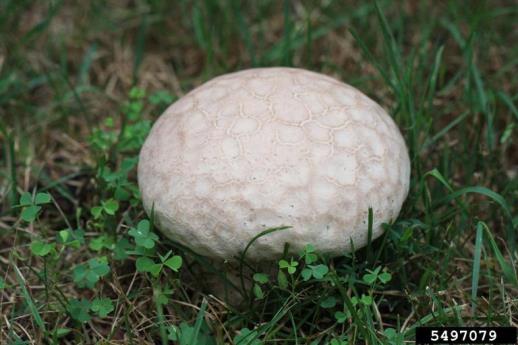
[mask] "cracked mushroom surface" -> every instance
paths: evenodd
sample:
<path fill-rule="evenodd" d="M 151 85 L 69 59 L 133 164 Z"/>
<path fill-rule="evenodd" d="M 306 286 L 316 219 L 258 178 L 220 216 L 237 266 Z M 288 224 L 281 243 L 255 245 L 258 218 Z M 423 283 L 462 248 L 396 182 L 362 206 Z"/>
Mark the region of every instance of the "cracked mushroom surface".
<path fill-rule="evenodd" d="M 260 237 L 247 252 L 247 257 L 253 259 L 274 258 L 282 253 L 286 242 L 292 252 L 298 252 L 307 244 L 312 244 L 322 253 L 339 255 L 351 250 L 351 241 L 356 249 L 366 245 L 368 209 L 373 208 L 373 239 L 382 234 L 381 224 L 393 221 L 397 216 L 408 193 L 410 174 L 410 162 L 404 139 L 391 117 L 375 102 L 353 87 L 325 75 L 297 68 L 257 68 L 219 76 L 196 88 L 170 106 L 155 123 L 141 150 L 138 168 L 138 181 L 145 209 L 149 214 L 153 209 L 156 226 L 167 236 L 187 246 L 200 254 L 216 258 L 229 259 L 240 254 L 252 238 L 268 228 L 285 225 L 293 228 Z"/>

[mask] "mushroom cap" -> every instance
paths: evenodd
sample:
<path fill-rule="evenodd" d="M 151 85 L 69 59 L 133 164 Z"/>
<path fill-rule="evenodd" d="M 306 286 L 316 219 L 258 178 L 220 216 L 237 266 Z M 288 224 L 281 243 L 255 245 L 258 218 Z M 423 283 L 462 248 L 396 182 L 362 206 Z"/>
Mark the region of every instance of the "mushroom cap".
<path fill-rule="evenodd" d="M 373 210 L 373 239 L 383 234 L 382 223 L 392 222 L 397 216 L 408 193 L 410 174 L 410 162 L 404 139 L 391 117 L 375 102 L 353 87 L 325 75 L 297 68 L 257 68 L 219 76 L 196 88 L 170 106 L 154 125 L 141 150 L 138 168 L 138 181 L 144 206 L 148 213 L 153 212 L 155 223 L 166 236 L 193 249 L 197 253 L 215 258 L 230 259 L 240 254 L 252 239 L 266 229 L 281 226 L 292 226 L 287 230 L 274 232 L 258 238 L 247 252 L 247 258 L 254 259 L 272 258 L 282 253 L 287 242 L 291 252 L 298 252 L 311 243 L 321 253 L 340 255 L 367 244 L 369 207 Z"/>

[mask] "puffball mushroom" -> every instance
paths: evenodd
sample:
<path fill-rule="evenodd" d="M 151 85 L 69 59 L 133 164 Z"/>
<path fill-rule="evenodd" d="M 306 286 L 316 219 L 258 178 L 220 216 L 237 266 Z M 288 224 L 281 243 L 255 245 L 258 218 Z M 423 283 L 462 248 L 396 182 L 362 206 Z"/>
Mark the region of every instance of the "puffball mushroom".
<path fill-rule="evenodd" d="M 138 181 L 144 206 L 148 213 L 153 212 L 155 223 L 166 236 L 193 249 L 197 253 L 215 258 L 230 259 L 239 255 L 256 235 L 271 227 L 292 226 L 287 230 L 270 233 L 257 239 L 247 252 L 247 259 L 274 258 L 282 253 L 287 242 L 292 252 L 298 252 L 310 243 L 320 252 L 337 255 L 366 245 L 368 236 L 368 209 L 373 209 L 373 239 L 382 234 L 382 224 L 396 218 L 409 191 L 410 163 L 404 139 L 391 117 L 375 102 L 353 87 L 325 75 L 297 68 L 257 68 L 219 76 L 196 88 L 170 106 L 154 125 L 141 150 L 138 168 Z"/>

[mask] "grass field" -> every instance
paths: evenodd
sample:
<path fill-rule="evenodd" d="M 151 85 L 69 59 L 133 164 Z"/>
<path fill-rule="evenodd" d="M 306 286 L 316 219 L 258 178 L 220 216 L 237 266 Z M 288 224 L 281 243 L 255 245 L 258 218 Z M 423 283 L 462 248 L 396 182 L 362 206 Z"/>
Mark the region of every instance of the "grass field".
<path fill-rule="evenodd" d="M 518 282 L 516 264 L 518 257 L 518 79 L 518 5 L 513 1 L 262 1 L 238 2 L 213 0 L 195 1 L 58 1 L 0 0 L 0 344 L 313 344 L 401 344 L 413 341 L 417 325 L 518 325 Z M 146 221 L 136 185 L 136 158 L 151 125 L 169 103 L 214 76 L 252 66 L 296 66 L 328 74 L 355 86 L 381 104 L 396 120 L 407 142 L 412 163 L 411 190 L 398 220 L 386 226 L 386 234 L 357 252 L 330 260 L 308 249 L 298 257 L 277 258 L 285 261 L 273 274 L 248 265 L 243 279 L 254 287 L 243 291 L 239 284 L 228 293 L 245 296 L 241 306 L 227 305 L 222 299 L 210 294 L 202 268 L 212 267 L 210 262 L 163 238 Z"/>

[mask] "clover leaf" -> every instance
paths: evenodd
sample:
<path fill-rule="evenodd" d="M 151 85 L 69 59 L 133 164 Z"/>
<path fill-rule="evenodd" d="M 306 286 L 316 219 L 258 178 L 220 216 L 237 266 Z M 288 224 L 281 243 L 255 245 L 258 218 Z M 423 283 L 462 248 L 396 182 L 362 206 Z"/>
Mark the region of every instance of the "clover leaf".
<path fill-rule="evenodd" d="M 77 266 L 73 271 L 73 280 L 77 285 L 78 287 L 83 288 L 81 287 L 93 288 L 94 286 L 99 280 L 110 272 L 110 268 L 107 262 L 107 257 L 101 257 L 99 258 L 93 258 L 88 260 L 87 264 L 81 264 Z"/>
<path fill-rule="evenodd" d="M 268 275 L 267 275 L 263 273 L 255 273 L 253 276 L 254 283 L 253 288 L 253 292 L 256 298 L 259 299 L 263 299 L 264 297 L 264 293 L 261 287 L 262 284 L 266 284 L 269 280 Z"/>
<path fill-rule="evenodd" d="M 177 255 L 174 256 L 168 259 L 164 262 L 164 265 L 168 267 L 173 270 L 173 271 L 178 272 L 178 271 L 182 265 L 182 257 Z"/>
<path fill-rule="evenodd" d="M 136 261 L 136 268 L 138 272 L 146 272 L 150 273 L 150 274 L 155 277 L 159 277 L 158 276 L 162 268 L 162 264 L 158 263 L 155 263 L 151 258 L 147 257 L 139 257 Z"/>
<path fill-rule="evenodd" d="M 51 202 L 51 197 L 49 193 L 37 193 L 34 198 L 34 201 L 32 194 L 28 192 L 25 192 L 21 194 L 19 201 L 19 206 L 24 207 L 21 214 L 21 218 L 25 221 L 30 222 L 34 221 L 37 217 L 39 213 L 42 208 L 40 205 L 46 204 Z"/>
<path fill-rule="evenodd" d="M 368 271 L 362 278 L 363 281 L 369 285 L 373 285 L 378 281 L 383 284 L 385 284 L 391 280 L 392 279 L 392 275 L 388 272 L 384 271 L 385 272 L 381 272 L 381 266 L 378 266 L 376 269 L 372 270 L 366 270 Z"/>
<path fill-rule="evenodd" d="M 129 242 L 127 238 L 123 237 L 116 243 L 113 249 L 113 254 L 114 254 L 113 258 L 116 260 L 123 260 L 127 258 L 128 258 L 128 250 L 132 248 L 132 246 Z"/>
<path fill-rule="evenodd" d="M 362 294 L 361 298 L 360 299 L 361 303 L 362 303 L 367 306 L 368 306 L 372 305 L 373 301 L 373 298 L 371 296 Z"/>
<path fill-rule="evenodd" d="M 303 278 L 304 281 L 308 281 L 312 276 L 316 279 L 323 279 L 325 275 L 329 272 L 329 270 L 328 266 L 323 264 L 318 264 L 320 265 L 310 265 L 302 270 L 301 274 Z"/>
<path fill-rule="evenodd" d="M 343 323 L 347 320 L 348 316 L 347 314 L 341 311 L 336 311 L 334 315 L 335 318 L 338 323 Z"/>
<path fill-rule="evenodd" d="M 329 270 L 328 266 L 321 264 L 314 266 L 310 265 L 309 267 L 311 268 L 313 277 L 316 279 L 322 279 L 329 271 Z"/>
<path fill-rule="evenodd" d="M 77 249 L 83 244 L 85 243 L 84 235 L 84 231 L 81 229 L 74 230 L 70 229 L 65 229 L 58 232 L 56 236 L 56 241 L 61 244 L 65 246 L 69 246 Z"/>
<path fill-rule="evenodd" d="M 145 248 L 150 249 L 154 247 L 155 243 L 158 239 L 158 236 L 150 230 L 150 222 L 147 220 L 141 220 L 138 224 L 136 228 L 131 228 L 128 233 L 128 234 L 134 238 L 136 244 Z"/>
<path fill-rule="evenodd" d="M 329 309 L 335 307 L 336 303 L 337 303 L 336 298 L 332 296 L 329 296 L 325 298 L 320 302 L 320 307 L 324 308 L 325 309 Z"/>
<path fill-rule="evenodd" d="M 34 240 L 31 244 L 30 248 L 32 253 L 35 255 L 43 257 L 50 253 L 55 247 L 55 243 L 46 243 L 38 240 Z"/>
<path fill-rule="evenodd" d="M 90 241 L 89 248 L 94 251 L 100 251 L 104 248 L 109 249 L 111 249 L 114 244 L 113 241 L 112 237 L 111 237 L 107 235 L 102 235 L 96 238 L 95 238 Z"/>
<path fill-rule="evenodd" d="M 291 258 L 290 262 L 286 261 L 287 260 L 281 259 L 279 262 L 279 268 L 283 269 L 287 269 L 288 273 L 291 275 L 295 273 L 296 271 L 296 267 L 298 266 L 298 262 Z"/>
<path fill-rule="evenodd" d="M 114 310 L 114 307 L 112 302 L 111 299 L 107 298 L 97 298 L 92 301 L 92 303 L 90 309 L 94 312 L 100 317 L 103 318 L 107 316 L 108 314 Z"/>
<path fill-rule="evenodd" d="M 253 280 L 258 283 L 260 284 L 264 284 L 268 282 L 268 275 L 267 275 L 263 273 L 255 273 L 253 276 Z"/>
<path fill-rule="evenodd" d="M 110 215 L 115 215 L 116 212 L 119 208 L 119 204 L 117 200 L 113 199 L 109 199 L 105 201 L 101 201 L 101 205 L 99 206 L 92 207 L 90 211 L 91 213 L 94 217 L 94 219 L 99 219 L 103 213 Z"/>
<path fill-rule="evenodd" d="M 136 261 L 136 267 L 138 272 L 146 272 L 150 273 L 153 277 L 158 277 L 164 266 L 166 266 L 172 270 L 178 272 L 182 265 L 183 261 L 181 256 L 176 255 L 171 257 L 172 250 L 163 256 L 159 255 L 160 259 L 160 263 L 155 262 L 154 260 L 146 256 L 139 257 Z"/>
<path fill-rule="evenodd" d="M 90 308 L 92 304 L 86 299 L 82 298 L 81 300 L 77 299 L 70 300 L 70 301 L 67 307 L 68 312 L 72 318 L 82 323 L 90 321 L 91 317 L 89 313 Z"/>
<path fill-rule="evenodd" d="M 316 251 L 314 246 L 310 244 L 307 244 L 304 248 L 304 249 L 301 255 L 301 259 L 302 257 L 305 259 L 305 263 L 308 265 L 313 263 L 317 261 L 319 259 L 318 258 L 315 252 Z"/>

